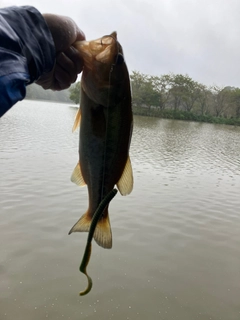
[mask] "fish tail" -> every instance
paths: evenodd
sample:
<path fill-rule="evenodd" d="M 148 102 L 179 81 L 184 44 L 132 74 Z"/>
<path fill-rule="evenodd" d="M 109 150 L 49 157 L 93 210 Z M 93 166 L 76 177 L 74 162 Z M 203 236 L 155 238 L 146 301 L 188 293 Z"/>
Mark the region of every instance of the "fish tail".
<path fill-rule="evenodd" d="M 109 250 L 112 246 L 112 233 L 109 218 L 108 212 L 105 212 L 104 216 L 100 218 L 98 222 L 93 236 L 98 245 L 104 248 L 109 248 Z M 74 232 L 87 232 L 89 231 L 92 220 L 88 210 L 73 226 L 68 233 L 69 235 Z"/>
<path fill-rule="evenodd" d="M 101 247 L 109 249 L 112 248 L 112 234 L 109 217 L 108 212 L 106 212 L 103 217 L 100 218 L 97 224 L 94 234 L 94 239 L 97 243 Z"/>
<path fill-rule="evenodd" d="M 89 216 L 89 212 L 87 211 L 73 226 L 70 230 L 68 234 L 70 235 L 73 232 L 88 232 L 90 228 L 91 222 L 91 217 Z"/>

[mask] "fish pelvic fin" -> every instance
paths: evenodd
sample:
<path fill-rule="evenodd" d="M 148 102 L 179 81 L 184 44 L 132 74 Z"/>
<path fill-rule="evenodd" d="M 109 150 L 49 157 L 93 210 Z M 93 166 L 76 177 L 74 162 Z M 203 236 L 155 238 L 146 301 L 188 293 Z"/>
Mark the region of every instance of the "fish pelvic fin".
<path fill-rule="evenodd" d="M 85 186 L 86 184 L 83 178 L 81 170 L 80 163 L 78 162 L 72 174 L 71 179 L 72 182 L 79 186 Z"/>
<path fill-rule="evenodd" d="M 112 234 L 109 217 L 107 211 L 107 214 L 100 218 L 97 224 L 94 234 L 94 239 L 98 245 L 104 248 L 108 249 L 112 248 Z"/>
<path fill-rule="evenodd" d="M 80 108 L 79 108 L 75 116 L 74 124 L 72 130 L 73 133 L 80 125 L 81 119 L 81 112 Z"/>
<path fill-rule="evenodd" d="M 89 217 L 88 210 L 74 225 L 70 230 L 68 234 L 70 235 L 71 233 L 76 232 L 88 232 L 90 228 L 91 222 L 91 217 Z"/>
<path fill-rule="evenodd" d="M 117 183 L 117 187 L 120 193 L 124 196 L 130 194 L 133 188 L 133 174 L 131 162 L 129 155 L 124 169 L 121 177 Z"/>

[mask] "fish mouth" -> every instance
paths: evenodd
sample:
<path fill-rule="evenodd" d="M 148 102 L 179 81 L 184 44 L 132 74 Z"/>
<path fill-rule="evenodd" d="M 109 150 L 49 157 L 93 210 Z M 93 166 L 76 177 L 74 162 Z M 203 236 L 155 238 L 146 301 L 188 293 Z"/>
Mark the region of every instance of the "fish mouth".
<path fill-rule="evenodd" d="M 118 59 L 119 51 L 120 46 L 117 40 L 117 33 L 113 31 L 110 35 L 106 35 L 102 37 L 92 41 L 79 41 L 74 44 L 74 46 L 78 51 L 84 61 L 84 66 L 90 69 L 92 64 L 94 60 L 102 64 L 106 64 L 110 65 L 115 64 L 119 64 L 118 62 L 123 60 L 122 52 L 120 59 Z"/>
<path fill-rule="evenodd" d="M 117 40 L 117 32 L 115 31 L 113 32 L 109 35 L 104 35 L 101 39 L 103 40 L 105 38 L 111 38 L 115 40 L 116 42 Z"/>

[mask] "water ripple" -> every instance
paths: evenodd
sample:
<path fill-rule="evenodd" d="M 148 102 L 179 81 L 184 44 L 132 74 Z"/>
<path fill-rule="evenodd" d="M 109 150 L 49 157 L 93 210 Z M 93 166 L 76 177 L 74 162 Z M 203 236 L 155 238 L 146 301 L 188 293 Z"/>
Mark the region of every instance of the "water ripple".
<path fill-rule="evenodd" d="M 72 134 L 71 129 L 76 110 L 61 104 L 24 101 L 11 110 L 0 121 L 0 230 L 1 253 L 0 258 L 0 319 L 37 320 L 48 318 L 54 319 L 176 319 L 180 320 L 205 319 L 223 319 L 234 320 L 239 318 L 239 304 L 240 288 L 239 281 L 240 259 L 240 217 L 239 213 L 240 201 L 240 150 L 239 129 L 234 127 L 141 117 L 136 117 L 131 148 L 131 155 L 134 173 L 134 190 L 129 197 L 116 196 L 109 209 L 113 235 L 113 247 L 111 251 L 101 249 L 94 243 L 89 269 L 94 280 L 94 286 L 90 295 L 80 299 L 77 293 L 84 288 L 86 279 L 79 273 L 78 268 L 84 250 L 87 233 L 67 235 L 72 226 L 87 209 L 87 188 L 78 188 L 70 182 L 70 175 L 78 160 L 78 133 Z"/>

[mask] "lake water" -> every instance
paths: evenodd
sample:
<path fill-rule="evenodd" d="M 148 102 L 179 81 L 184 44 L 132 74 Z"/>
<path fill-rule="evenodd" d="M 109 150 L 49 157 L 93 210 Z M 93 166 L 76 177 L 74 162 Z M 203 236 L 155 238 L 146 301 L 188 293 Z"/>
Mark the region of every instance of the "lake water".
<path fill-rule="evenodd" d="M 134 173 L 134 189 L 131 195 L 123 197 L 118 193 L 110 205 L 110 217 L 113 234 L 113 248 L 105 251 L 94 243 L 88 271 L 93 280 L 92 292 L 82 298 L 77 294 L 87 286 L 86 277 L 78 270 L 86 243 L 87 233 L 67 234 L 71 227 L 86 210 L 88 201 L 86 188 L 81 188 L 71 183 L 70 176 L 78 160 L 78 132 L 72 134 L 71 129 L 76 109 L 64 104 L 26 101 L 19 103 L 0 120 L 0 320 L 82 319 L 151 320 L 159 319 L 178 320 L 213 319 L 240 320 L 240 129 L 230 126 L 206 124 L 142 117 L 136 117 L 131 147 L 131 156 Z"/>

